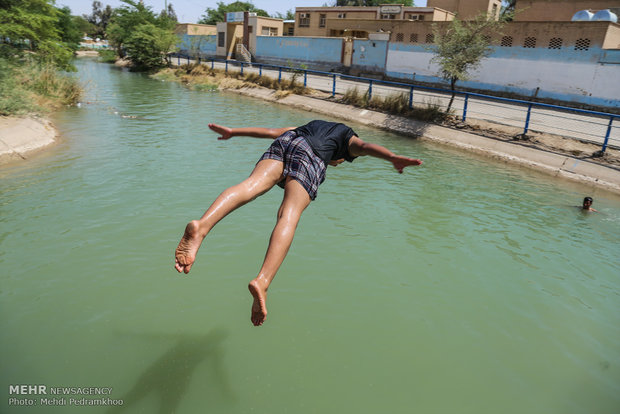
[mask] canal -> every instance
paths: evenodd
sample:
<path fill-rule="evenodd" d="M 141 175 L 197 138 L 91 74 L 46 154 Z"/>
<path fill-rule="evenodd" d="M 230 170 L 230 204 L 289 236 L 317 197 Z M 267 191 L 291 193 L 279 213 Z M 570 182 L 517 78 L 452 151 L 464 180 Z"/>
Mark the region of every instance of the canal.
<path fill-rule="evenodd" d="M 616 413 L 620 403 L 620 201 L 606 193 L 350 122 L 362 139 L 384 145 L 396 152 L 425 160 L 423 166 L 397 174 L 388 163 L 368 158 L 330 168 L 317 198 L 304 213 L 292 247 L 269 292 L 269 317 L 260 329 L 250 323 L 251 298 L 246 287 L 260 266 L 283 192 L 278 187 L 221 221 L 206 239 L 190 275 L 179 275 L 173 268 L 173 253 L 187 221 L 199 217 L 221 190 L 245 178 L 268 145 L 266 140 L 247 138 L 218 141 L 206 126 L 209 121 L 234 126 L 297 126 L 313 120 L 313 114 L 224 92 L 195 92 L 85 58 L 76 62 L 87 92 L 82 105 L 53 116 L 63 138 L 60 144 L 26 162 L 0 169 L 0 352 L 2 356 L 1 402 L 10 413 L 122 412 L 165 413 L 510 413 L 519 414 Z M 49 394 L 55 387 L 112 388 L 106 395 Z M 10 385 L 45 384 L 48 395 L 9 395 Z M 123 406 L 78 406 L 68 398 L 103 399 L 122 400 Z M 599 214 L 584 214 L 576 207 L 589 194 Z M 7 406 L 8 399 L 32 397 L 37 407 Z M 62 397 L 68 405 L 42 407 L 41 397 Z"/>

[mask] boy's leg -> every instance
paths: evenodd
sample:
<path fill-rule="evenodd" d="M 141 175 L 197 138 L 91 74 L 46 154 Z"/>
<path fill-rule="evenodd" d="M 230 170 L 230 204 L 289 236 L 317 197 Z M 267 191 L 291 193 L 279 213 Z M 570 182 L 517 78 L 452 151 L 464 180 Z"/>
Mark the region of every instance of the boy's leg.
<path fill-rule="evenodd" d="M 204 238 L 217 223 L 232 211 L 263 194 L 269 190 L 282 179 L 283 169 L 283 162 L 271 159 L 266 159 L 259 162 L 249 177 L 242 182 L 223 191 L 199 220 L 194 220 L 187 225 L 183 236 L 175 252 L 175 267 L 178 272 L 188 273 L 191 269 L 198 250 Z"/>
<path fill-rule="evenodd" d="M 302 213 L 311 201 L 309 194 L 301 184 L 291 177 L 287 177 L 283 201 L 278 213 L 277 222 L 272 233 L 266 255 L 258 276 L 250 282 L 249 289 L 254 299 L 251 317 L 252 323 L 256 326 L 261 326 L 267 316 L 266 301 L 266 293 L 269 286 L 285 257 L 291 245 L 296 227 Z"/>

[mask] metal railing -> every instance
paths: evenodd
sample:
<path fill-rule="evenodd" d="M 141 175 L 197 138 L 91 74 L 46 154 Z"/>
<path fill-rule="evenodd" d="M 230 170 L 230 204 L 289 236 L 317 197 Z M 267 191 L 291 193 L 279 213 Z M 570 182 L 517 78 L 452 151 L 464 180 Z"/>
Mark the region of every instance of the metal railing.
<path fill-rule="evenodd" d="M 600 154 L 604 153 L 608 147 L 620 148 L 620 115 L 523 100 L 499 97 L 470 92 L 455 91 L 456 98 L 451 110 L 465 122 L 469 119 L 475 119 L 517 128 L 525 136 L 529 131 L 552 134 L 601 145 Z M 360 86 L 364 86 L 368 101 L 374 96 L 383 97 L 396 94 L 405 95 L 410 109 L 417 105 L 434 105 L 445 107 L 452 94 L 451 90 L 414 84 L 347 75 L 339 73 L 276 65 L 211 58 L 204 59 L 200 57 L 193 59 L 189 56 L 176 54 L 177 65 L 194 63 L 207 64 L 213 69 L 217 66 L 227 72 L 233 67 L 238 67 L 241 74 L 249 70 L 258 72 L 259 76 L 267 75 L 274 76 L 281 82 L 284 76 L 300 76 L 303 72 L 303 86 L 331 93 L 333 97 Z"/>

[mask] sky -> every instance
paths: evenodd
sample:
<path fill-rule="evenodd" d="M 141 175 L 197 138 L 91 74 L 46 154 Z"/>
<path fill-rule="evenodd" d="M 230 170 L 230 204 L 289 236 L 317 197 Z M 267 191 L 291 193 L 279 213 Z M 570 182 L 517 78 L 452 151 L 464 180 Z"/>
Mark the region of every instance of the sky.
<path fill-rule="evenodd" d="M 199 21 L 207 7 L 215 8 L 218 0 L 166 0 L 173 5 L 173 7 L 181 23 L 194 23 Z M 319 7 L 326 3 L 330 3 L 330 0 L 253 0 L 252 3 L 258 8 L 265 10 L 271 15 L 277 12 L 285 14 L 287 10 L 297 7 Z M 73 15 L 91 14 L 92 10 L 92 0 L 55 0 L 58 7 L 68 6 L 71 10 Z M 165 6 L 165 0 L 144 0 L 144 4 L 151 7 L 158 14 Z M 109 5 L 115 8 L 125 4 L 118 0 L 100 0 L 104 6 Z M 416 6 L 426 6 L 426 0 L 415 0 Z M 235 0 L 222 0 L 227 4 Z"/>

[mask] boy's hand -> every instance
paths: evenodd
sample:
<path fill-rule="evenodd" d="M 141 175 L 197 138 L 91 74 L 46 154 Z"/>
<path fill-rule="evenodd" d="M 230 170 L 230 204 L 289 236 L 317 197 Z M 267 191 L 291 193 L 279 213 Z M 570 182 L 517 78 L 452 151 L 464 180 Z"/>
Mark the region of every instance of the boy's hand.
<path fill-rule="evenodd" d="M 219 140 L 226 140 L 231 138 L 232 136 L 232 129 L 230 128 L 215 124 L 208 124 L 208 127 L 215 132 L 221 135 L 218 139 Z"/>
<path fill-rule="evenodd" d="M 391 160 L 392 163 L 396 170 L 400 173 L 402 173 L 404 168 L 408 166 L 412 166 L 421 165 L 422 161 L 418 159 L 414 159 L 406 157 L 400 156 L 394 156 Z"/>

